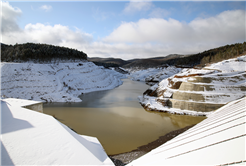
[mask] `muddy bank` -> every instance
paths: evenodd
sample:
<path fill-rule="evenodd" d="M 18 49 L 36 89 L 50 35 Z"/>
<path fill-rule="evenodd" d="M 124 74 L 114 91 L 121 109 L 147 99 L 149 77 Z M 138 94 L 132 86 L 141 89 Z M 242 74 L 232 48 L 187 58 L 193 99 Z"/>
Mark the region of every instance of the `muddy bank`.
<path fill-rule="evenodd" d="M 146 145 L 141 146 L 134 150 L 133 151 L 120 154 L 115 155 L 111 155 L 109 156 L 116 166 L 122 166 L 129 163 L 134 160 L 142 156 L 161 145 L 175 137 L 180 134 L 184 132 L 190 128 L 194 126 L 195 125 L 191 125 L 181 129 L 170 132 L 163 136 L 159 137 L 160 138 Z"/>

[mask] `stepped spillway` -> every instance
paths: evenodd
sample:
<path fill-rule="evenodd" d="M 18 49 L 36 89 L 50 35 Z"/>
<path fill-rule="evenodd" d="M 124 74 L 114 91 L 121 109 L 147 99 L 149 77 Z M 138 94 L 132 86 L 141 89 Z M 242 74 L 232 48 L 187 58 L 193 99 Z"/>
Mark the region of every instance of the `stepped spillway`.
<path fill-rule="evenodd" d="M 148 110 L 169 112 L 183 114 L 203 115 L 207 115 L 211 112 L 219 108 L 229 102 L 243 97 L 246 95 L 246 74 L 245 69 L 246 63 L 245 59 L 246 55 L 238 58 L 225 61 L 217 63 L 205 68 L 201 69 L 185 69 L 179 73 L 169 78 L 162 80 L 159 84 L 152 87 L 140 98 L 140 103 Z M 225 64 L 228 67 L 224 68 Z"/>

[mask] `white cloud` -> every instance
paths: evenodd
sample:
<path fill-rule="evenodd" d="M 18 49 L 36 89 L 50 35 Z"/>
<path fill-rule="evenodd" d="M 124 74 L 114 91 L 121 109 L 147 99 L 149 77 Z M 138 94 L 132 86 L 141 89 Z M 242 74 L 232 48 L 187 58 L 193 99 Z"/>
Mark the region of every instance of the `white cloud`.
<path fill-rule="evenodd" d="M 103 41 L 110 42 L 124 42 L 135 43 L 156 42 L 165 44 L 166 43 L 172 44 L 185 43 L 193 44 L 200 43 L 206 43 L 210 42 L 215 43 L 223 43 L 241 41 L 245 41 L 245 11 L 241 10 L 235 10 L 233 11 L 227 11 L 223 12 L 216 16 L 208 18 L 198 18 L 194 20 L 189 23 L 181 22 L 177 20 L 171 18 L 167 20 L 159 18 L 141 19 L 137 22 L 124 22 L 108 36 Z"/>
<path fill-rule="evenodd" d="M 65 46 L 76 48 L 80 45 L 88 43 L 92 41 L 93 39 L 92 35 L 85 33 L 81 32 L 79 29 L 71 30 L 69 27 L 57 24 L 53 26 L 49 25 L 46 25 L 39 23 L 35 24 L 27 24 L 24 29 L 20 32 L 14 32 L 5 34 L 2 36 L 3 42 L 4 43 L 12 44 L 19 43 L 31 42 L 38 43 L 44 43 L 56 45 Z"/>
<path fill-rule="evenodd" d="M 2 23 L 1 27 L 2 29 L 1 38 L 3 43 L 9 44 L 22 43 L 30 42 L 39 43 L 45 43 L 49 44 L 69 47 L 74 48 L 81 48 L 82 45 L 87 45 L 93 41 L 93 35 L 83 32 L 77 28 L 72 29 L 67 26 L 62 25 L 58 24 L 52 26 L 47 24 L 38 23 L 34 24 L 27 24 L 24 29 L 20 29 L 17 23 L 17 18 L 23 13 L 20 9 L 12 7 L 8 2 L 2 2 L 2 13 L 1 11 Z"/>
<path fill-rule="evenodd" d="M 52 10 L 52 6 L 48 5 L 44 5 L 40 7 L 40 9 L 45 11 L 46 12 L 50 12 L 48 11 Z"/>
<path fill-rule="evenodd" d="M 90 57 L 110 57 L 126 59 L 142 58 L 146 58 L 162 56 L 162 57 L 166 56 L 170 54 L 185 54 L 196 53 L 209 49 L 214 48 L 214 43 L 201 44 L 197 45 L 175 44 L 164 44 L 166 45 L 160 44 L 146 43 L 138 44 L 116 43 L 94 42 L 93 43 L 89 45 L 85 45 L 82 47 L 80 47 L 80 49 L 85 51 L 88 55 Z"/>
<path fill-rule="evenodd" d="M 32 42 L 37 43 L 44 43 L 74 48 L 83 51 L 88 54 L 89 57 L 114 57 L 126 59 L 154 57 L 159 56 L 164 56 L 175 53 L 184 54 L 201 52 L 205 50 L 228 44 L 245 41 L 245 10 L 235 10 L 223 12 L 213 17 L 205 18 L 198 18 L 188 23 L 179 21 L 174 19 L 151 18 L 147 19 L 141 19 L 136 22 L 124 22 L 109 35 L 102 40 L 98 41 L 94 41 L 92 35 L 82 31 L 77 28 L 73 28 L 59 24 L 53 25 L 39 23 L 33 24 L 27 24 L 24 29 L 20 29 L 17 23 L 18 19 L 22 12 L 19 8 L 14 8 L 7 3 L 3 2 L 2 13 L 2 42 L 8 44 Z"/>
<path fill-rule="evenodd" d="M 171 18 L 167 20 L 159 18 L 141 19 L 137 22 L 124 22 L 109 35 L 110 36 L 105 37 L 103 41 L 109 43 L 132 43 L 129 45 L 125 45 L 121 51 L 125 53 L 125 56 L 134 58 L 138 57 L 163 56 L 173 53 L 187 54 L 201 52 L 205 50 L 228 44 L 232 44 L 238 42 L 245 42 L 245 23 L 246 14 L 244 10 L 233 10 L 223 12 L 213 17 L 205 18 L 198 18 L 188 23 L 179 21 Z M 112 44 L 115 46 L 118 48 L 116 44 Z"/>
<path fill-rule="evenodd" d="M 149 10 L 153 7 L 155 6 L 150 2 L 146 1 L 138 2 L 140 1 L 131 1 L 128 3 L 127 4 L 124 10 L 123 11 L 124 13 L 129 14 L 130 14 L 141 11 L 145 11 Z"/>
<path fill-rule="evenodd" d="M 92 57 L 110 57 L 126 59 L 141 58 L 145 58 L 149 57 L 150 53 L 155 56 L 159 56 L 158 55 L 156 51 L 157 50 L 153 51 L 153 47 L 147 44 L 141 45 L 130 45 L 123 43 L 113 44 L 109 44 L 102 42 L 95 42 L 91 44 L 93 45 L 87 45 L 85 49 L 87 54 Z M 163 56 L 165 54 L 158 54 Z"/>
<path fill-rule="evenodd" d="M 20 29 L 17 23 L 18 18 L 21 16 L 22 12 L 19 8 L 15 8 L 11 6 L 8 2 L 2 2 L 2 6 L 1 8 L 2 12 L 0 12 L 1 21 L 0 24 L 1 29 L 1 33 L 4 33 L 2 34 L 9 32 L 20 31 Z"/>

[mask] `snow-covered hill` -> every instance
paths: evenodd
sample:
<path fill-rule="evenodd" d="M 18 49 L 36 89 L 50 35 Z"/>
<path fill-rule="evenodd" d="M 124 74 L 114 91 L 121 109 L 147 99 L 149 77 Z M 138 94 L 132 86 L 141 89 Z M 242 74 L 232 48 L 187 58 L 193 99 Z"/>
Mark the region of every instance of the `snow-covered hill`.
<path fill-rule="evenodd" d="M 85 61 L 74 63 L 53 63 L 47 64 L 25 63 L 1 63 L 1 96 L 16 98 L 26 99 L 30 99 L 38 101 L 57 102 L 79 102 L 82 100 L 77 97 L 82 93 L 88 93 L 88 92 L 112 89 L 122 84 L 121 78 L 125 78 L 126 76 L 117 72 L 113 70 L 106 69 L 103 67 L 96 66 L 94 63 Z"/>
<path fill-rule="evenodd" d="M 159 82 L 164 79 L 174 75 L 181 71 L 181 68 L 177 68 L 173 66 L 168 66 L 170 67 L 160 68 L 155 68 L 143 69 L 139 69 L 139 70 L 135 68 L 136 69 L 128 69 L 128 73 L 129 71 L 130 73 L 129 77 L 133 80 L 136 81 L 142 81 L 148 83 L 149 85 L 153 85 Z"/>
<path fill-rule="evenodd" d="M 184 69 L 179 73 L 171 77 L 164 79 L 160 83 L 153 86 L 148 89 L 144 94 L 145 95 L 139 97 L 141 103 L 146 109 L 156 111 L 161 111 L 181 114 L 204 115 L 208 115 L 211 111 L 215 110 L 229 102 L 245 96 L 246 94 L 246 55 L 240 57 L 223 61 L 218 63 L 213 64 L 202 69 Z"/>

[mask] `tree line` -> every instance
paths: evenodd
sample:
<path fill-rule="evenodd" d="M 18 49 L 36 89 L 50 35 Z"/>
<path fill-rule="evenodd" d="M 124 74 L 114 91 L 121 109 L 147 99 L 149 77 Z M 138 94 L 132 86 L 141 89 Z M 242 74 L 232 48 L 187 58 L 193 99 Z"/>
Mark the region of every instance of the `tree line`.
<path fill-rule="evenodd" d="M 87 56 L 84 52 L 69 48 L 44 44 L 29 43 L 21 44 L 10 45 L 2 44 L 1 42 L 1 61 L 4 62 L 25 62 L 29 61 L 40 62 L 50 62 L 53 60 L 87 60 Z"/>
<path fill-rule="evenodd" d="M 184 57 L 171 59 L 164 62 L 162 63 L 165 64 L 171 65 L 175 65 L 178 67 L 193 67 L 195 66 L 200 67 L 204 67 L 206 64 L 220 62 L 220 61 L 228 59 L 237 57 L 241 55 L 246 54 L 246 42 L 242 43 L 238 43 L 224 46 L 208 50 L 200 53 L 194 54 L 187 56 Z"/>

